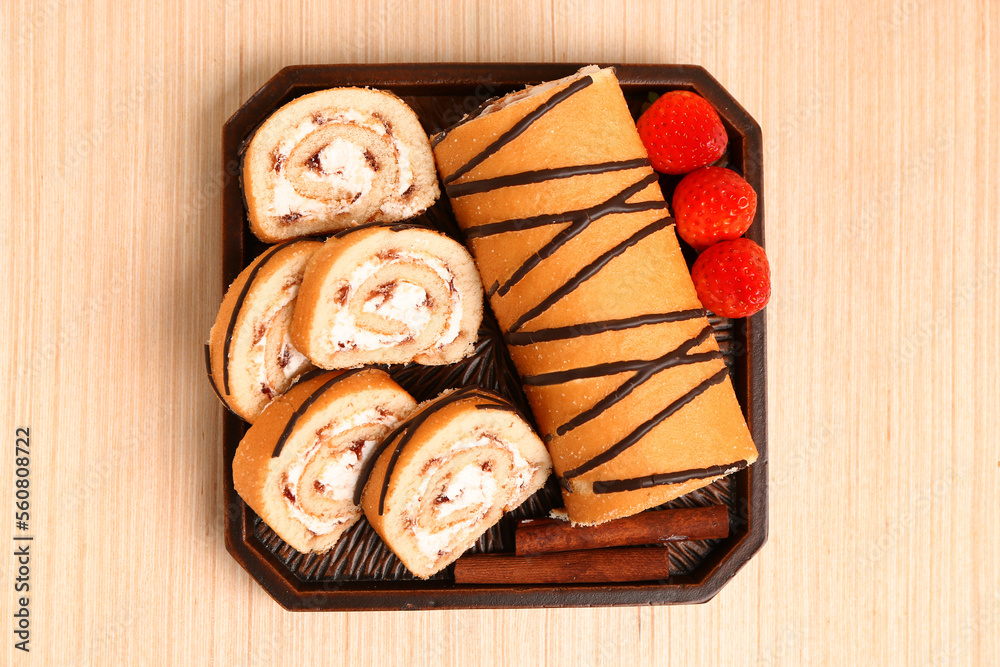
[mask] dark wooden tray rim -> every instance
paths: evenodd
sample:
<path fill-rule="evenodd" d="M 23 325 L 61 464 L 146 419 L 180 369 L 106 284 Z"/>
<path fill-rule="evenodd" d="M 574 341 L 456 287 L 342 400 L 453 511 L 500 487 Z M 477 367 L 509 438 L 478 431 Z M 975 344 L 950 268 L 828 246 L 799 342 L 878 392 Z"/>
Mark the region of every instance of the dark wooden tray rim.
<path fill-rule="evenodd" d="M 745 352 L 733 368 L 734 384 L 760 455 L 757 463 L 736 475 L 737 511 L 742 528 L 713 548 L 693 575 L 673 576 L 664 581 L 627 584 L 534 585 L 499 586 L 457 585 L 449 581 L 351 581 L 305 582 L 296 577 L 253 536 L 252 514 L 234 490 L 231 462 L 246 425 L 229 411 L 224 412 L 223 443 L 225 538 L 227 550 L 279 604 L 290 610 L 357 610 L 620 606 L 702 603 L 710 600 L 765 543 L 768 529 L 766 350 L 766 320 L 763 312 L 745 320 Z M 468 95 L 492 88 L 501 92 L 571 74 L 588 63 L 413 63 L 389 64 L 300 65 L 283 68 L 225 122 L 222 140 L 224 175 L 222 284 L 229 285 L 250 258 L 245 257 L 246 246 L 256 244 L 247 226 L 239 176 L 241 147 L 257 126 L 280 105 L 307 92 L 337 86 L 366 86 L 389 89 L 399 95 Z M 613 64 L 625 94 L 681 88 L 697 91 L 717 108 L 730 136 L 730 153 L 740 153 L 743 175 L 759 194 L 757 216 L 747 236 L 764 246 L 761 127 L 704 68 L 691 65 Z"/>

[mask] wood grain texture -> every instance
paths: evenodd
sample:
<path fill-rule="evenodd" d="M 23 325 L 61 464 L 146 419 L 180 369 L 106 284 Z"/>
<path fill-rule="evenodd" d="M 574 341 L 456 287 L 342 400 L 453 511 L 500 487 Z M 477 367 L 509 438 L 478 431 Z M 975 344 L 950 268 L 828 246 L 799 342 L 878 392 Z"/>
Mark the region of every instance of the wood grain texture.
<path fill-rule="evenodd" d="M 0 141 L 7 151 L 0 163 L 0 240 L 8 258 L 0 267 L 4 399 L 0 415 L 10 445 L 0 463 L 4 535 L 11 535 L 14 427 L 31 425 L 33 498 L 32 651 L 27 657 L 11 647 L 13 559 L 0 557 L 3 664 L 300 664 L 348 657 L 359 664 L 497 664 L 608 665 L 1000 664 L 1000 372 L 994 351 L 1000 346 L 1000 169 L 1000 9 L 988 0 L 669 2 L 344 2 L 156 2 L 41 0 L 0 7 Z M 768 309 L 771 503 L 769 544 L 710 604 L 695 607 L 301 614 L 286 613 L 227 555 L 222 544 L 220 417 L 202 370 L 201 348 L 219 303 L 220 130 L 227 116 L 282 66 L 299 62 L 493 61 L 695 62 L 709 69 L 764 127 L 769 252 L 775 293 Z"/>

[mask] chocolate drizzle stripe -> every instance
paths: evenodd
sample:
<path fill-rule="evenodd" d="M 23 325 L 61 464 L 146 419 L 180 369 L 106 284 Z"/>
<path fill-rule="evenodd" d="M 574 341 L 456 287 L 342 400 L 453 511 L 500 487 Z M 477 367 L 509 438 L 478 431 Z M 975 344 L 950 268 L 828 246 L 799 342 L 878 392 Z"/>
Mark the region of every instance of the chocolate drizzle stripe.
<path fill-rule="evenodd" d="M 499 281 L 495 281 L 484 291 L 488 299 L 493 296 L 499 288 Z"/>
<path fill-rule="evenodd" d="M 504 296 L 521 280 L 542 261 L 551 256 L 567 243 L 579 235 L 594 221 L 606 215 L 627 212 L 628 209 L 622 209 L 629 198 L 644 190 L 657 181 L 657 174 L 651 173 L 608 199 L 588 209 L 558 216 L 553 216 L 552 221 L 562 217 L 569 217 L 570 224 L 559 232 L 538 250 L 527 258 L 512 274 L 508 280 L 500 286 L 497 292 L 500 296 Z M 666 208 L 665 202 L 654 202 L 660 208 Z"/>
<path fill-rule="evenodd" d="M 440 408 L 468 397 L 477 396 L 488 399 L 495 398 L 483 392 L 477 387 L 471 387 L 472 391 L 465 392 L 457 391 L 434 403 L 433 410 L 426 410 L 410 421 L 410 425 L 399 439 L 386 468 L 379 500 L 378 515 L 383 515 L 385 502 L 392 474 L 399 457 L 405 447 L 430 415 L 435 413 Z"/>
<path fill-rule="evenodd" d="M 562 90 L 555 93 L 548 99 L 518 121 L 489 145 L 463 165 L 446 177 L 442 181 L 446 186 L 468 173 L 503 147 L 518 137 L 536 121 L 560 103 L 593 83 L 592 77 L 588 75 L 573 82 Z"/>
<path fill-rule="evenodd" d="M 478 404 L 474 407 L 479 410 L 484 410 L 491 409 L 501 411 L 510 412 L 515 414 L 519 414 L 519 411 L 512 405 L 493 403 L 484 403 L 482 404 Z"/>
<path fill-rule="evenodd" d="M 627 249 L 653 234 L 669 227 L 673 224 L 673 218 L 667 217 L 654 222 L 641 229 L 628 238 L 601 255 L 582 269 L 566 283 L 554 291 L 540 303 L 523 314 L 509 327 L 508 332 L 513 333 L 518 331 L 522 326 L 536 317 L 573 291 L 598 272 L 614 258 L 624 253 Z"/>
<path fill-rule="evenodd" d="M 372 454 L 360 474 L 354 496 L 355 505 L 360 505 L 362 492 L 378 460 L 393 441 L 398 439 L 386 468 L 379 499 L 378 512 L 380 516 L 384 513 L 385 500 L 396 463 L 403 450 L 429 416 L 441 408 L 466 398 L 475 397 L 498 403 L 498 405 L 477 404 L 476 408 L 483 409 L 491 408 L 498 409 L 506 409 L 506 404 L 498 397 L 476 386 L 471 386 L 456 391 L 434 401 L 408 420 L 387 436 Z"/>
<path fill-rule="evenodd" d="M 716 350 L 690 354 L 671 354 L 652 360 L 639 359 L 614 362 L 527 377 L 523 379 L 523 386 L 551 386 L 582 379 L 590 379 L 634 371 L 638 372 L 635 377 L 642 377 L 644 382 L 657 372 L 678 366 L 704 362 L 723 358 L 722 352 Z M 629 387 L 634 388 L 630 380 Z"/>
<path fill-rule="evenodd" d="M 467 239 L 485 238 L 495 235 L 538 228 L 555 224 L 571 223 L 580 215 L 589 213 L 594 209 L 580 209 L 580 210 L 563 213 L 554 216 L 549 214 L 480 225 L 465 230 L 464 234 Z M 622 204 L 614 213 L 631 213 L 652 210 L 663 210 L 668 208 L 665 201 L 644 201 L 640 202 Z M 597 219 L 591 212 L 591 219 Z"/>
<path fill-rule="evenodd" d="M 410 229 L 429 229 L 423 226 L 409 223 L 401 223 L 389 224 L 377 222 L 370 222 L 340 230 L 332 235 L 335 238 L 340 239 L 345 237 L 352 233 L 366 229 L 377 228 L 384 228 L 394 232 L 398 232 Z"/>
<path fill-rule="evenodd" d="M 204 346 L 204 352 L 207 377 L 214 392 L 219 399 L 221 401 L 228 406 L 225 401 L 217 386 L 212 373 L 210 351 L 210 344 L 206 343 Z"/>
<path fill-rule="evenodd" d="M 391 443 L 408 427 L 409 419 L 399 425 L 394 429 L 380 442 L 375 447 L 366 460 L 360 471 L 356 484 L 352 501 L 357 506 L 361 506 L 361 497 L 365 486 L 370 477 L 376 463 Z"/>
<path fill-rule="evenodd" d="M 500 99 L 499 95 L 488 98 L 457 122 L 435 134 L 430 139 L 430 143 L 433 148 L 440 144 L 452 130 L 480 116 L 487 108 Z"/>
<path fill-rule="evenodd" d="M 391 431 L 381 442 L 377 444 L 360 471 L 358 481 L 355 488 L 353 499 L 354 504 L 360 506 L 362 492 L 378 460 L 393 441 L 429 408 L 436 402 L 425 406 Z M 453 397 L 457 394 L 463 397 L 469 395 L 480 388 L 471 386 L 457 390 L 451 394 L 447 398 Z"/>
<path fill-rule="evenodd" d="M 552 225 L 572 222 L 577 214 L 587 213 L 591 209 L 580 209 L 580 210 L 563 213 L 555 216 L 549 215 L 543 215 L 485 224 L 467 229 L 463 232 L 467 239 L 487 238 L 494 235 L 505 233 L 528 230 Z M 669 207 L 665 201 L 644 201 L 621 205 L 614 213 L 628 213 L 641 212 L 649 210 L 664 210 Z"/>
<path fill-rule="evenodd" d="M 302 384 L 310 380 L 314 379 L 320 375 L 330 372 L 329 370 L 315 367 L 301 375 L 294 378 L 293 382 L 296 384 Z"/>
<path fill-rule="evenodd" d="M 348 370 L 340 374 L 326 382 L 315 391 L 298 406 L 291 416 L 275 445 L 274 449 L 272 453 L 272 459 L 279 456 L 287 440 L 291 435 L 298 421 L 319 398 L 329 389 L 334 385 L 343 380 L 364 371 L 369 369 L 362 368 Z"/>
<path fill-rule="evenodd" d="M 583 336 L 638 327 L 647 325 L 695 319 L 706 316 L 706 311 L 702 309 L 691 309 L 657 314 L 648 314 L 627 318 L 601 321 L 515 333 L 505 334 L 505 340 L 508 345 L 517 346 L 568 339 Z"/>
<path fill-rule="evenodd" d="M 720 359 L 724 356 L 717 350 L 700 353 L 688 354 L 689 350 L 705 342 L 712 329 L 710 324 L 698 337 L 686 342 L 675 350 L 652 362 L 647 362 L 630 378 L 593 406 L 573 418 L 556 429 L 556 434 L 561 436 L 595 418 L 627 397 L 635 389 L 658 373 L 676 366 L 703 362 Z"/>
<path fill-rule="evenodd" d="M 627 436 L 597 456 L 575 468 L 564 473 L 565 478 L 570 479 L 586 473 L 614 459 L 640 440 L 654 428 L 693 400 L 713 385 L 719 384 L 728 378 L 728 366 L 723 368 L 702 382 L 674 401 L 661 411 L 635 429 Z"/>
<path fill-rule="evenodd" d="M 746 468 L 749 464 L 745 459 L 726 465 L 719 465 L 667 473 L 663 473 L 634 478 L 617 480 L 597 481 L 593 482 L 593 494 L 603 494 L 630 491 L 664 485 L 676 484 L 695 479 L 703 479 L 730 474 Z"/>
<path fill-rule="evenodd" d="M 680 360 L 697 356 L 689 354 L 690 350 L 705 342 L 713 330 L 712 326 L 708 325 L 694 337 L 684 341 L 675 349 L 656 359 L 640 359 L 609 362 L 565 370 L 522 377 L 522 384 L 526 386 L 547 386 L 564 383 L 580 379 L 588 379 L 632 371 L 642 372 L 654 368 L 658 370 L 666 369 L 678 364 Z M 707 358 L 709 359 L 720 358 L 721 354 Z"/>
<path fill-rule="evenodd" d="M 227 395 L 231 394 L 229 381 L 230 351 L 236 323 L 241 309 L 255 278 L 263 266 L 280 250 L 296 242 L 296 240 L 292 240 L 273 247 L 263 255 L 248 275 L 235 303 L 226 332 L 223 349 L 223 384 L 224 390 Z"/>
<path fill-rule="evenodd" d="M 629 160 L 570 166 L 530 171 L 446 186 L 445 191 L 451 199 L 501 188 L 540 183 L 545 181 L 561 179 L 582 175 L 590 175 L 608 172 L 629 170 L 644 167 L 649 167 L 650 163 L 647 157 Z"/>
<path fill-rule="evenodd" d="M 432 148 L 436 148 L 447 136 L 448 130 L 443 130 L 438 133 L 431 136 L 429 140 Z"/>

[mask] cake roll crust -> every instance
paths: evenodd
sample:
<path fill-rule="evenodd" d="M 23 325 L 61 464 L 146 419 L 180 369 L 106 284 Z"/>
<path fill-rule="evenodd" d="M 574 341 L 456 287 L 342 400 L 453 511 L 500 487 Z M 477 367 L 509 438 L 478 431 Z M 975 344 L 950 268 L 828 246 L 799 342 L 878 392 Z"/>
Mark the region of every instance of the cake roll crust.
<path fill-rule="evenodd" d="M 386 440 L 369 462 L 370 468 L 363 473 L 356 496 L 372 526 L 414 574 L 424 579 L 446 567 L 476 542 L 480 535 L 542 487 L 551 470 L 551 459 L 537 435 L 509 403 L 495 394 L 474 387 L 450 391 L 424 404 Z"/>
<path fill-rule="evenodd" d="M 454 211 L 474 257 L 539 426 L 550 449 L 571 521 L 583 524 L 599 523 L 650 508 L 716 480 L 720 474 L 755 461 L 756 453 L 707 317 L 698 299 L 674 231 L 671 217 L 612 70 L 587 68 L 576 75 L 518 93 L 435 139 L 435 157 Z M 700 477 L 673 482 L 685 471 L 700 471 Z"/>
<path fill-rule="evenodd" d="M 266 242 L 335 231 L 367 222 L 392 222 L 416 216 L 435 202 L 439 193 L 429 141 L 414 112 L 401 99 L 387 91 L 364 88 L 336 88 L 303 95 L 282 107 L 264 122 L 251 139 L 244 158 L 243 177 L 248 216 L 252 232 Z"/>
<path fill-rule="evenodd" d="M 206 350 L 209 380 L 220 399 L 241 418 L 252 423 L 263 408 L 314 366 L 291 344 L 288 332 L 295 303 L 306 265 L 311 257 L 322 245 L 320 241 L 303 240 L 269 248 L 246 267 L 228 288 L 212 328 Z"/>
<path fill-rule="evenodd" d="M 346 230 L 330 238 L 311 260 L 305 273 L 292 324 L 292 340 L 316 365 L 326 368 L 343 368 L 375 363 L 406 363 L 412 361 L 428 365 L 452 364 L 473 352 L 482 318 L 482 286 L 471 258 L 462 246 L 446 236 L 422 227 L 401 224 L 389 226 L 377 225 Z"/>
<path fill-rule="evenodd" d="M 301 552 L 327 551 L 363 514 L 352 500 L 357 477 L 369 455 L 393 427 L 416 408 L 416 402 L 385 373 L 376 369 L 320 373 L 302 382 L 266 408 L 241 441 L 233 461 L 234 486 L 243 500 L 291 546 Z M 312 516 L 303 503 L 306 499 L 314 509 L 323 507 L 330 516 Z M 340 485 L 335 489 L 323 485 L 328 478 Z M 342 469 L 326 470 L 339 465 Z"/>

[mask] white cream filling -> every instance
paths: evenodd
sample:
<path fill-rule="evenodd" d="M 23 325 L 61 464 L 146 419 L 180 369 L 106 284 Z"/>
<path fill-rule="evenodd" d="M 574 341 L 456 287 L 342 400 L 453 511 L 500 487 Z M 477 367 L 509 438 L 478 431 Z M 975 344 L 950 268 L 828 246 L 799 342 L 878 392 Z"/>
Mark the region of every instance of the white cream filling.
<path fill-rule="evenodd" d="M 491 499 L 496 487 L 496 480 L 478 465 L 472 464 L 462 469 L 458 474 L 453 476 L 441 494 L 447 500 L 435 506 L 439 516 L 446 517 L 456 511 L 464 509 L 477 504 L 481 505 L 485 504 Z"/>
<path fill-rule="evenodd" d="M 427 296 L 426 291 L 418 285 L 405 281 L 399 281 L 394 287 L 388 300 L 382 295 L 378 295 L 365 303 L 362 308 L 363 312 L 375 314 L 385 318 L 403 322 L 410 332 L 421 332 L 427 325 L 431 318 L 431 311 L 425 304 Z"/>
<path fill-rule="evenodd" d="M 271 328 L 270 323 L 285 306 L 296 298 L 300 284 L 296 283 L 283 287 L 283 296 L 273 304 L 259 321 L 267 323 L 263 336 L 252 346 L 249 356 L 249 367 L 255 378 L 257 391 L 263 393 L 263 386 L 270 386 L 267 374 L 267 366 L 265 358 L 267 343 Z M 282 352 L 287 348 L 290 352 L 289 362 L 283 370 L 286 379 L 293 377 L 309 360 L 292 346 L 288 333 L 284 330 Z"/>
<path fill-rule="evenodd" d="M 295 146 L 298 144 L 307 136 L 321 125 L 316 123 L 312 118 L 308 118 L 299 123 L 286 140 L 280 143 L 277 148 L 277 152 L 286 158 L 290 155 Z"/>
<path fill-rule="evenodd" d="M 337 526 L 349 520 L 361 510 L 355 507 L 349 514 L 324 521 L 305 512 L 300 503 L 298 485 L 306 466 L 325 440 L 332 438 L 363 425 L 383 425 L 390 428 L 399 421 L 393 414 L 385 415 L 375 408 L 368 408 L 334 424 L 319 430 L 313 443 L 305 453 L 297 457 L 289 467 L 287 473 L 287 486 L 296 500 L 294 502 L 283 496 L 292 516 L 301 522 L 304 526 L 317 535 L 322 535 L 330 532 Z M 354 486 L 360 473 L 361 465 L 372 450 L 375 441 L 365 441 L 360 459 L 349 449 L 335 460 L 326 464 L 317 479 L 327 487 L 327 493 L 332 500 L 345 500 L 353 497 Z M 353 470 L 344 469 L 342 474 L 335 473 L 331 468 L 340 461 L 353 465 Z M 342 497 L 345 486 L 348 490 L 346 496 Z M 325 483 L 324 479 L 330 479 L 330 484 Z"/>
<path fill-rule="evenodd" d="M 288 361 L 282 370 L 286 380 L 290 379 L 298 374 L 306 366 L 310 363 L 308 358 L 294 347 L 290 339 L 289 331 L 287 329 L 283 332 L 282 355 L 288 352 Z"/>
<path fill-rule="evenodd" d="M 482 510 L 477 514 L 436 531 L 424 529 L 415 521 L 411 528 L 417 547 L 428 559 L 428 565 L 432 567 L 440 552 L 445 551 L 452 540 L 458 533 L 471 529 L 487 515 L 491 508 L 490 502 L 496 491 L 497 481 L 491 472 L 483 471 L 478 464 L 469 464 L 452 477 L 443 493 L 449 500 L 435 505 L 435 513 L 443 518 L 455 511 L 473 506 L 477 503 L 482 504 Z M 519 489 L 523 489 L 529 482 L 534 470 L 516 447 L 505 441 L 492 439 L 484 435 L 456 441 L 442 458 L 448 458 L 463 451 L 474 448 L 500 448 L 510 453 L 513 461 L 513 472 Z M 406 506 L 405 513 L 414 518 L 419 512 L 421 501 L 428 491 L 431 481 L 444 464 L 437 464 L 426 470 L 419 492 Z"/>
<path fill-rule="evenodd" d="M 348 278 L 349 292 L 344 304 L 333 315 L 330 336 L 330 340 L 334 348 L 350 345 L 359 350 L 370 350 L 397 344 L 409 337 L 419 334 L 431 319 L 431 310 L 425 303 L 426 290 L 410 282 L 400 281 L 389 300 L 379 294 L 362 305 L 362 312 L 377 314 L 403 323 L 409 333 L 397 334 L 383 334 L 359 329 L 354 315 L 347 306 L 351 297 L 364 282 L 389 265 L 400 262 L 405 258 L 427 265 L 448 285 L 455 277 L 444 263 L 432 256 L 406 251 L 399 251 L 399 258 L 385 261 L 370 260 L 357 267 Z M 450 292 L 451 309 L 446 329 L 434 347 L 439 348 L 451 343 L 457 338 L 461 330 L 462 314 L 462 297 L 459 291 Z"/>
<path fill-rule="evenodd" d="M 371 115 L 367 115 L 355 109 L 347 109 L 334 114 L 328 119 L 337 122 L 343 122 L 352 123 L 372 130 L 383 136 L 386 132 L 384 125 Z"/>
<path fill-rule="evenodd" d="M 409 150 L 406 146 L 396 135 L 392 135 L 391 143 L 397 155 L 398 173 L 397 194 L 401 196 L 413 183 L 413 174 L 409 154 Z M 340 112 L 332 117 L 332 120 L 350 122 L 371 129 L 383 137 L 388 132 L 385 127 L 375 116 L 367 116 L 353 109 L 344 112 Z M 389 208 L 403 209 L 399 202 L 389 200 L 382 205 L 382 210 L 389 212 Z"/>
<path fill-rule="evenodd" d="M 440 552 L 446 550 L 449 544 L 456 535 L 471 528 L 485 517 L 490 509 L 490 501 L 496 491 L 497 481 L 490 473 L 485 472 L 477 465 L 473 464 L 464 468 L 453 477 L 446 493 L 454 494 L 456 502 L 450 501 L 437 506 L 442 508 L 439 512 L 442 519 L 452 512 L 478 504 L 484 507 L 480 513 L 435 532 L 425 531 L 415 528 L 413 532 L 419 550 L 430 558 L 429 564 L 433 565 Z M 449 505 L 455 505 L 449 510 L 442 509 Z"/>
<path fill-rule="evenodd" d="M 442 347 L 454 341 L 460 333 L 462 316 L 462 294 L 456 290 L 450 296 L 452 307 L 447 328 L 437 343 L 437 347 Z M 401 252 L 400 255 L 423 263 L 430 267 L 446 284 L 450 284 L 454 279 L 453 273 L 438 259 L 431 256 L 409 252 Z"/>
<path fill-rule="evenodd" d="M 271 205 L 268 210 L 271 215 L 278 218 L 295 213 L 305 216 L 312 216 L 326 211 L 328 207 L 323 202 L 305 197 L 298 192 L 287 178 L 283 175 L 275 178 L 273 184 Z"/>
<path fill-rule="evenodd" d="M 283 167 L 280 172 L 272 172 L 272 200 L 269 209 L 269 213 L 277 218 L 293 213 L 298 213 L 304 216 L 321 213 L 327 209 L 327 204 L 301 195 L 287 177 L 287 170 Z M 275 150 L 277 154 L 283 156 L 286 160 L 296 145 L 319 126 L 310 118 L 302 121 L 293 131 L 285 141 L 281 142 Z"/>
<path fill-rule="evenodd" d="M 325 487 L 324 495 L 334 500 L 342 501 L 352 499 L 362 463 L 366 460 L 376 444 L 376 440 L 365 440 L 359 457 L 352 449 L 345 450 L 339 457 L 326 463 L 316 479 Z"/>
<path fill-rule="evenodd" d="M 343 139 L 337 138 L 319 152 L 319 160 L 323 175 L 307 169 L 303 176 L 316 181 L 325 181 L 334 186 L 342 187 L 362 197 L 370 191 L 376 175 L 365 158 L 363 148 Z M 350 210 L 350 202 L 336 206 L 304 196 L 297 191 L 287 176 L 287 170 L 283 169 L 273 175 L 270 214 L 278 218 L 294 213 L 309 216 L 324 213 L 340 214 Z M 369 129 L 384 137 L 388 130 L 377 118 L 352 109 L 338 112 L 318 123 L 311 117 L 304 120 L 275 148 L 275 153 L 287 159 L 295 147 L 313 131 L 331 122 L 350 123 Z M 391 140 L 398 162 L 397 196 L 401 196 L 414 183 L 409 148 L 393 134 Z M 391 199 L 381 204 L 381 210 L 387 214 L 408 215 L 410 208 L 397 199 Z"/>
<path fill-rule="evenodd" d="M 354 196 L 361 197 L 367 195 L 371 188 L 375 178 L 375 174 L 365 157 L 364 150 L 352 142 L 337 137 L 323 148 L 318 154 L 320 172 L 309 169 L 302 173 L 304 177 L 314 181 L 325 182 L 332 186 L 346 190 Z"/>

